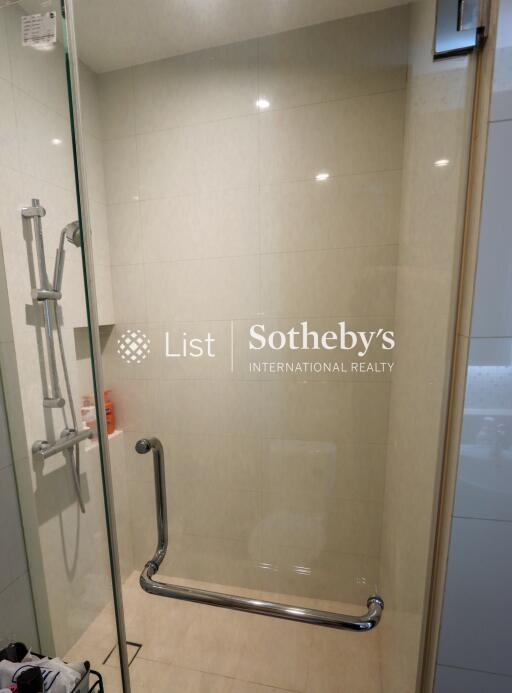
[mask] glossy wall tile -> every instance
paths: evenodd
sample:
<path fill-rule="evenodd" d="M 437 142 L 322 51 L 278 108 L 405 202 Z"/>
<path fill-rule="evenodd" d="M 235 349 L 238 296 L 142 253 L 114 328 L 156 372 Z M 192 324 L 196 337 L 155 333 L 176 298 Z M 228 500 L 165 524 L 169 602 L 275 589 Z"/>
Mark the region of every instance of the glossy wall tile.
<path fill-rule="evenodd" d="M 500 15 L 497 29 L 496 48 L 493 83 L 493 91 L 491 103 L 490 121 L 508 120 L 512 118 L 512 38 L 510 30 L 512 19 L 512 4 L 510 0 L 500 0 Z"/>
<path fill-rule="evenodd" d="M 512 339 L 471 339 L 469 356 L 456 494 L 454 516 L 512 521 L 511 503 L 512 477 L 509 461 L 511 450 L 510 413 L 512 409 L 511 388 L 512 368 L 510 362 L 512 358 Z"/>
<path fill-rule="evenodd" d="M 512 119 L 489 123 L 489 134 L 478 260 L 471 334 L 475 337 L 510 337 L 512 333 L 512 315 L 509 302 L 503 299 L 512 291 L 511 252 L 508 223 L 511 213 L 511 206 L 509 190 L 509 164 L 512 154 Z"/>
<path fill-rule="evenodd" d="M 439 664 L 509 676 L 512 675 L 508 645 L 512 636 L 511 610 L 504 595 L 512 577 L 512 562 L 509 549 L 512 538 L 512 522 L 463 518 L 454 518 L 452 531 L 438 659 Z M 464 632 L 464 638 L 459 637 L 460 632 Z"/>
<path fill-rule="evenodd" d="M 496 675 L 496 674 L 460 669 L 454 667 L 438 666 L 436 676 L 435 693 L 481 693 L 481 691 L 491 691 L 494 693 L 506 693 L 510 690 L 511 682 L 510 677 Z"/>

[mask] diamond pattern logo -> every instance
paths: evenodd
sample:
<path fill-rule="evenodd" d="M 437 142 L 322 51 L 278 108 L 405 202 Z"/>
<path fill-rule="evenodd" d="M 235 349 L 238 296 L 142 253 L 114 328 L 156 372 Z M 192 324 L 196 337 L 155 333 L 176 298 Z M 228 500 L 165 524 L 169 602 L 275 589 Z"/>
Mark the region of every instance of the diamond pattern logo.
<path fill-rule="evenodd" d="M 125 331 L 117 341 L 118 347 L 117 352 L 123 360 L 129 363 L 140 363 L 148 357 L 150 353 L 150 345 L 151 341 L 147 335 L 140 330 L 132 330 Z"/>

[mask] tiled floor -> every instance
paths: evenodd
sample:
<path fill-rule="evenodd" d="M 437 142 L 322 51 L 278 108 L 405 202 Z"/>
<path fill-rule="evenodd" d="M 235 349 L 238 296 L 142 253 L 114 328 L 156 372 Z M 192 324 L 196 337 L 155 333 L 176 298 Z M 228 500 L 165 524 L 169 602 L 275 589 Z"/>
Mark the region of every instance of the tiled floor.
<path fill-rule="evenodd" d="M 144 593 L 138 585 L 138 573 L 134 573 L 124 585 L 124 604 L 128 640 L 141 643 L 142 647 L 130 668 L 133 693 L 156 691 L 163 693 L 273 693 L 285 691 L 299 693 L 381 693 L 378 630 L 367 633 L 340 631 L 162 598 Z M 105 609 L 67 655 L 68 660 L 89 657 L 94 667 L 101 670 L 106 682 L 106 693 L 121 693 L 115 652 L 108 660 L 108 665 L 101 665 L 115 642 L 115 629 L 111 609 Z M 300 598 L 301 605 L 360 614 L 361 606 Z M 290 601 L 289 597 L 259 592 L 260 597 L 280 601 Z M 199 584 L 189 580 L 186 584 L 200 586 L 219 591 L 227 591 L 225 586 Z M 160 576 L 164 582 L 170 579 Z"/>

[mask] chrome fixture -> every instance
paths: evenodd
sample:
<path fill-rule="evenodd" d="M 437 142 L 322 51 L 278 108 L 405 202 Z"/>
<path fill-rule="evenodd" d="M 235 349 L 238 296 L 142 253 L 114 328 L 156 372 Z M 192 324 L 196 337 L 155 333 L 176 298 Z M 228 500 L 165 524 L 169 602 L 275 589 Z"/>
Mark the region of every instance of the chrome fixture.
<path fill-rule="evenodd" d="M 81 247 L 81 233 L 80 226 L 78 220 L 70 223 L 64 228 L 62 233 L 64 234 L 69 242 L 73 244 L 77 247 Z"/>
<path fill-rule="evenodd" d="M 37 456 L 43 461 L 78 444 L 82 441 L 91 438 L 92 430 L 83 430 L 76 432 L 71 429 L 65 429 L 62 434 L 60 440 L 52 443 L 40 440 L 35 442 L 32 447 L 33 454 Z"/>
<path fill-rule="evenodd" d="M 65 256 L 64 245 L 65 239 L 77 247 L 81 247 L 81 234 L 78 220 L 67 224 L 61 232 L 60 240 L 56 255 L 54 270 L 53 285 L 54 291 L 60 293 L 62 284 L 63 272 Z"/>
<path fill-rule="evenodd" d="M 42 219 L 47 212 L 41 207 L 38 199 L 32 199 L 32 207 L 22 208 L 22 217 L 33 221 L 33 226 L 39 273 L 39 288 L 32 290 L 32 298 L 43 304 L 44 321 L 51 389 L 43 395 L 43 408 L 62 408 L 65 426 L 58 441 L 36 441 L 32 447 L 33 454 L 43 461 L 59 452 L 63 452 L 71 469 L 77 498 L 81 511 L 85 513 L 80 484 L 80 442 L 92 436 L 92 430 L 79 431 L 65 354 L 61 327 L 57 314 L 57 302 L 62 296 L 61 290 L 65 255 L 64 244 L 66 239 L 78 248 L 81 244 L 80 224 L 76 221 L 69 224 L 62 230 L 55 260 L 53 283 L 49 281 L 46 264 L 42 223 Z M 64 409 L 66 401 L 61 394 L 54 337 L 54 324 L 56 329 L 60 355 L 72 425 L 68 426 Z"/>
<path fill-rule="evenodd" d="M 434 60 L 449 58 L 468 54 L 482 46 L 488 34 L 490 5 L 490 0 L 437 0 L 433 53 Z"/>
<path fill-rule="evenodd" d="M 340 629 L 346 629 L 358 631 L 369 631 L 379 624 L 384 606 L 382 598 L 377 595 L 370 596 L 367 602 L 367 612 L 362 616 L 354 616 L 295 606 L 252 598 L 164 583 L 156 581 L 152 578 L 158 571 L 167 551 L 168 545 L 166 487 L 165 479 L 164 456 L 162 443 L 156 438 L 138 440 L 134 449 L 140 454 L 146 454 L 151 450 L 153 454 L 157 519 L 158 542 L 153 558 L 147 562 L 140 576 L 140 585 L 144 591 L 155 595 L 232 609 L 279 618 Z"/>

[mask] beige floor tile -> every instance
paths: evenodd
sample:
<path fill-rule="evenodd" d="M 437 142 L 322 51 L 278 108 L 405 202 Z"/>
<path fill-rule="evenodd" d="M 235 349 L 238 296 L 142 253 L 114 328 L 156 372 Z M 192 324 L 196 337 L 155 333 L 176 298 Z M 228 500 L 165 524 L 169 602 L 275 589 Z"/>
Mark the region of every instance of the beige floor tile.
<path fill-rule="evenodd" d="M 362 634 L 327 629 L 148 595 L 140 589 L 138 572 L 134 572 L 124 584 L 123 593 L 128 640 L 143 644 L 142 648 L 130 668 L 133 693 L 154 690 L 170 693 L 275 693 L 282 691 L 300 693 L 381 693 L 379 651 L 379 630 Z M 68 654 L 69 660 L 88 656 L 105 675 L 108 693 L 121 693 L 118 670 L 112 666 L 101 666 L 102 661 L 115 642 L 112 614 L 106 609 L 92 624 Z M 264 599 L 351 614 L 362 614 L 363 606 L 273 593 L 241 589 L 233 591 Z M 231 591 L 225 586 L 160 576 L 161 580 L 217 591 Z"/>
<path fill-rule="evenodd" d="M 245 632 L 244 614 L 196 604 L 158 597 L 144 593 L 138 584 L 138 575 L 132 575 L 124 587 L 124 600 L 127 635 L 128 639 L 142 644 L 140 656 L 147 659 L 226 676 L 233 676 L 240 658 Z M 165 582 L 184 583 L 212 590 L 225 590 L 225 587 L 189 582 L 160 575 L 158 580 Z"/>
<path fill-rule="evenodd" d="M 242 651 L 242 655 L 235 676 L 240 679 L 256 683 L 298 691 L 304 691 L 307 677 L 308 653 L 311 646 L 312 628 L 307 625 L 253 615 L 245 615 L 245 627 L 246 639 Z"/>
<path fill-rule="evenodd" d="M 244 645 L 247 639 L 247 628 L 246 615 L 213 607 L 198 605 L 186 605 L 190 608 L 183 612 L 181 625 L 185 633 L 175 648 L 174 663 L 185 667 L 228 676 L 235 676 L 242 656 Z"/>
<path fill-rule="evenodd" d="M 74 661 L 87 660 L 91 662 L 91 666 L 96 669 L 101 666 L 103 662 L 116 643 L 117 639 L 115 620 L 110 604 L 100 613 L 70 650 L 65 654 L 63 658 L 68 661 Z"/>
<path fill-rule="evenodd" d="M 103 666 L 96 666 L 94 667 L 102 675 L 105 693 L 122 693 L 122 686 L 120 672 L 119 670 L 111 667 Z"/>
<path fill-rule="evenodd" d="M 378 653 L 377 631 L 366 633 L 355 633 L 347 631 L 340 631 L 318 628 L 314 628 L 308 659 L 308 672 L 306 693 L 381 693 L 381 681 Z"/>
<path fill-rule="evenodd" d="M 162 663 L 146 660 L 138 657 L 130 668 L 132 689 L 132 693 L 145 693 L 149 691 L 159 691 L 167 693 L 229 693 L 232 680 L 219 676 Z"/>
<path fill-rule="evenodd" d="M 229 693 L 284 693 L 286 689 L 270 687 L 234 679 L 232 682 L 232 687 L 229 689 Z"/>
<path fill-rule="evenodd" d="M 176 658 L 176 649 L 186 634 L 193 616 L 191 612 L 195 605 L 168 599 L 159 598 L 143 592 L 141 588 L 124 590 L 124 599 L 127 639 L 142 645 L 141 655 L 148 659 L 172 664 Z"/>

